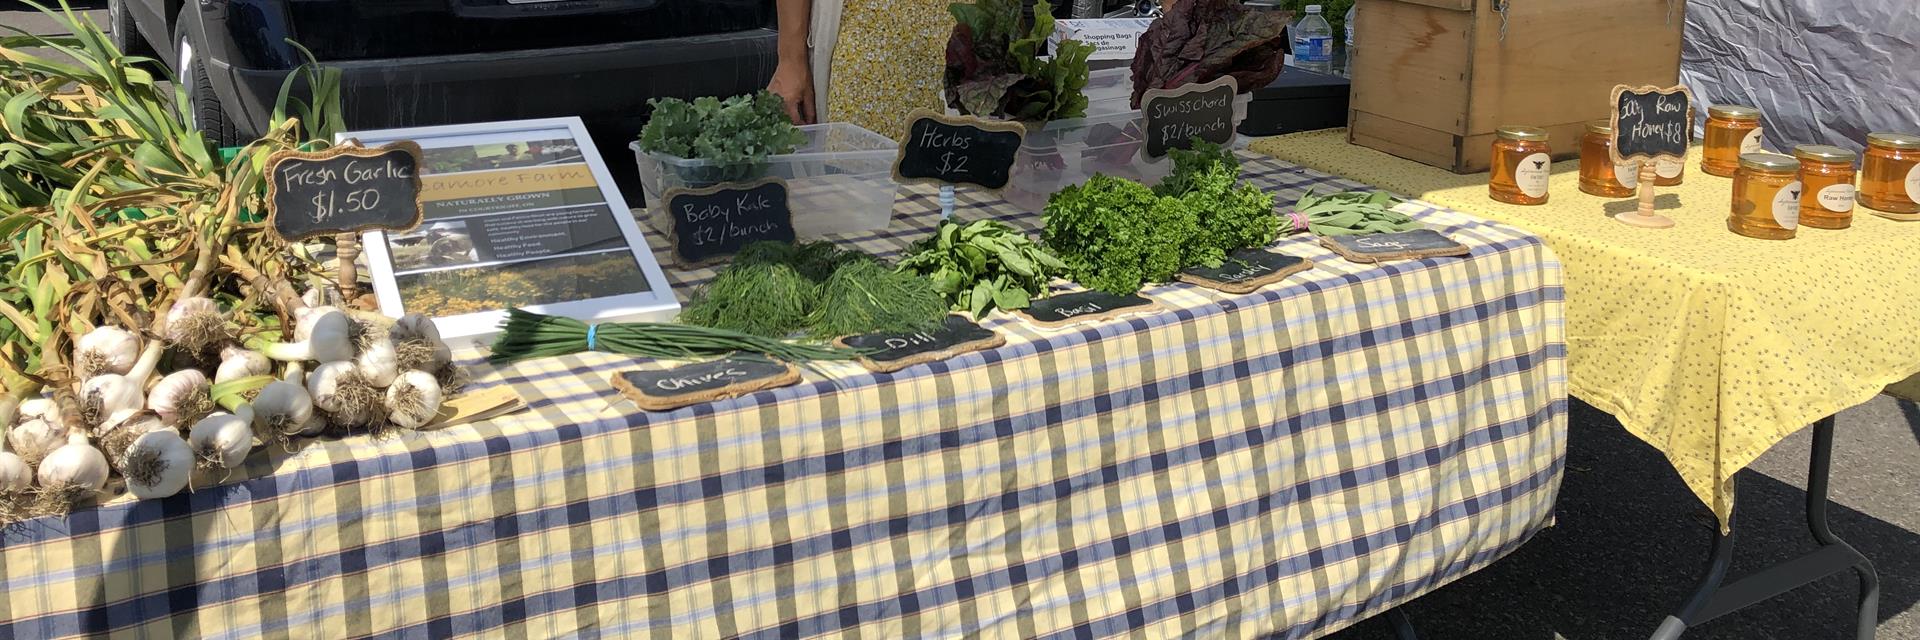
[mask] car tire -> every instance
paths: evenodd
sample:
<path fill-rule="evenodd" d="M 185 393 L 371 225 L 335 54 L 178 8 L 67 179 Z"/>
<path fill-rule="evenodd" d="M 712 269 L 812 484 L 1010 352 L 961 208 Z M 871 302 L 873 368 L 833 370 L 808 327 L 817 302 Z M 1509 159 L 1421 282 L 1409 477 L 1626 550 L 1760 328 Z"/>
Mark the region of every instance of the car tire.
<path fill-rule="evenodd" d="M 182 27 L 176 35 L 175 57 L 178 79 L 183 85 L 187 104 L 183 106 L 193 124 L 202 131 L 207 141 L 218 146 L 239 146 L 245 142 L 237 124 L 228 116 L 213 89 L 204 63 L 196 53 L 198 49 Z M 188 18 L 183 10 L 181 26 Z"/>
<path fill-rule="evenodd" d="M 138 27 L 127 4 L 134 0 L 108 0 L 107 6 L 108 38 L 110 43 L 123 54 L 129 56 L 151 56 L 154 52 L 139 32 Z"/>

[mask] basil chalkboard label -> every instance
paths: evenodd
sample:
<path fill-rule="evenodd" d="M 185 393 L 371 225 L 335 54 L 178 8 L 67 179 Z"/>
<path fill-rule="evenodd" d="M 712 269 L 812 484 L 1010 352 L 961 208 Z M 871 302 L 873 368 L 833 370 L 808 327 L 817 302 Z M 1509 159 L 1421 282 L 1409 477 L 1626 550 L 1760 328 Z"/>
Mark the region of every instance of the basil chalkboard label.
<path fill-rule="evenodd" d="M 663 195 L 671 226 L 671 244 L 677 260 L 683 265 L 694 265 L 712 261 L 732 255 L 748 244 L 760 241 L 793 242 L 796 238 L 785 182 L 776 178 L 768 178 L 750 183 L 725 183 L 701 189 L 670 189 Z"/>
<path fill-rule="evenodd" d="M 1056 327 L 1148 312 L 1158 309 L 1159 305 L 1152 300 L 1136 295 L 1121 296 L 1099 291 L 1086 291 L 1059 295 L 1033 301 L 1028 308 L 1020 312 L 1042 327 Z"/>
<path fill-rule="evenodd" d="M 415 228 L 421 222 L 420 185 L 421 148 L 411 141 L 402 141 L 371 148 L 350 144 L 315 152 L 283 151 L 270 155 L 267 162 L 269 225 L 277 235 L 290 242 L 369 230 L 406 231 Z"/>
<path fill-rule="evenodd" d="M 1659 88 L 1651 86 L 1632 88 L 1621 85 L 1614 88 L 1612 118 L 1614 142 L 1611 153 L 1613 161 L 1617 164 L 1638 160 L 1684 159 L 1688 151 L 1692 126 L 1690 94 L 1684 87 Z"/>
<path fill-rule="evenodd" d="M 894 171 L 895 179 L 901 183 L 921 182 L 951 184 L 971 184 L 994 190 L 1004 188 L 1008 183 L 1015 158 L 1022 144 L 1025 128 L 1017 123 L 992 121 L 966 116 L 944 116 L 923 109 L 914 111 L 909 118 L 908 134 L 897 155 Z"/>
<path fill-rule="evenodd" d="M 1171 90 L 1151 89 L 1145 92 L 1141 103 L 1147 130 L 1145 154 L 1151 159 L 1163 158 L 1171 149 L 1188 149 L 1195 137 L 1223 146 L 1232 142 L 1235 136 L 1234 117 L 1234 98 L 1237 92 L 1237 81 L 1230 75 L 1211 82 L 1185 85 Z"/>
<path fill-rule="evenodd" d="M 1471 251 L 1468 247 L 1430 228 L 1410 231 L 1375 234 L 1324 236 L 1320 239 L 1323 245 L 1353 262 L 1371 263 L 1394 259 L 1468 255 Z"/>
<path fill-rule="evenodd" d="M 1182 270 L 1178 276 L 1180 280 L 1208 288 L 1230 293 L 1244 294 L 1281 280 L 1290 275 L 1311 268 L 1311 262 L 1301 257 L 1275 253 L 1261 249 L 1242 249 L 1234 252 L 1217 267 L 1196 266 Z"/>
<path fill-rule="evenodd" d="M 963 353 L 996 348 L 1005 344 L 1005 336 L 980 326 L 962 315 L 948 315 L 940 327 L 931 331 L 877 333 L 843 337 L 835 341 L 838 346 L 868 351 L 858 359 L 862 365 L 876 372 L 892 372 L 917 364 L 948 359 Z"/>
<path fill-rule="evenodd" d="M 759 390 L 783 387 L 797 383 L 800 378 L 798 370 L 790 364 L 780 362 L 728 358 L 715 361 L 691 364 L 662 370 L 620 372 L 612 379 L 615 388 L 644 409 L 659 411 L 732 397 Z"/>

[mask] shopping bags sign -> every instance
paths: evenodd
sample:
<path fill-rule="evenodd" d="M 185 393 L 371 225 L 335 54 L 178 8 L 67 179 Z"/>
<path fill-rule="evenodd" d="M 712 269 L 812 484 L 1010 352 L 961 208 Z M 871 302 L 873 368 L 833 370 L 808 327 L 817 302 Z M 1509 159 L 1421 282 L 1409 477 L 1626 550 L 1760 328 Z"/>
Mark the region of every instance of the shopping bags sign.
<path fill-rule="evenodd" d="M 672 223 L 671 242 L 677 261 L 684 266 L 707 263 L 732 255 L 750 243 L 762 241 L 793 242 L 796 238 L 786 184 L 776 177 L 747 183 L 725 183 L 701 189 L 670 189 L 663 196 Z"/>
<path fill-rule="evenodd" d="M 968 116 L 944 116 L 925 110 L 917 110 L 910 115 L 907 138 L 900 147 L 894 170 L 895 180 L 902 183 L 971 184 L 998 191 L 1008 184 L 1012 167 L 1023 141 L 1025 129 L 1020 123 L 992 121 Z"/>
<path fill-rule="evenodd" d="M 1684 159 L 1691 141 L 1692 121 L 1691 96 L 1686 88 L 1679 86 L 1664 88 L 1645 86 L 1634 89 L 1621 84 L 1613 89 L 1612 121 L 1614 141 L 1611 152 L 1613 162 L 1619 164 L 1639 160 Z"/>
<path fill-rule="evenodd" d="M 1234 98 L 1238 91 L 1236 78 L 1226 76 L 1211 82 L 1185 85 L 1171 90 L 1151 89 L 1145 92 L 1141 103 L 1146 125 L 1146 156 L 1151 159 L 1163 158 L 1172 149 L 1188 149 L 1198 139 L 1224 146 L 1234 141 Z"/>
<path fill-rule="evenodd" d="M 420 186 L 421 147 L 412 142 L 400 141 L 368 149 L 352 142 L 318 152 L 282 151 L 269 156 L 267 167 L 269 182 L 269 227 L 288 242 L 369 230 L 408 231 L 421 223 Z"/>

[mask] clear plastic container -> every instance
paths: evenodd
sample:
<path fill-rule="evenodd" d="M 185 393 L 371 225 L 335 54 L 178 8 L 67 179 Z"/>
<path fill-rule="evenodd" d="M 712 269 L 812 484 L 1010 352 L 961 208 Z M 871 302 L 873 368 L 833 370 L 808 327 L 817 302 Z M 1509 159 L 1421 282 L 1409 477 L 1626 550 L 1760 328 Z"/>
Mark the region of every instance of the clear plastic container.
<path fill-rule="evenodd" d="M 892 167 L 897 155 L 898 143 L 877 133 L 847 122 L 801 126 L 808 141 L 793 153 L 770 156 L 763 162 L 749 165 L 727 164 L 641 151 L 637 140 L 628 146 L 635 155 L 647 204 L 648 226 L 664 231 L 664 194 L 671 189 L 708 187 L 723 181 L 752 181 L 771 176 L 786 181 L 796 234 L 807 238 L 880 229 L 889 224 L 898 185 L 892 181 Z"/>

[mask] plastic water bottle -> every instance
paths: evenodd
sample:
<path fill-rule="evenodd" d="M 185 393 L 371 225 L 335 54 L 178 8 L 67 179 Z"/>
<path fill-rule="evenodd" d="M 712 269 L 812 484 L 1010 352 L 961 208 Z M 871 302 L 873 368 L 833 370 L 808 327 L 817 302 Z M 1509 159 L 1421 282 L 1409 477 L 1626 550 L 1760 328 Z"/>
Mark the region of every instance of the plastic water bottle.
<path fill-rule="evenodd" d="M 1350 77 L 1355 63 L 1355 20 L 1358 3 L 1357 1 L 1349 9 L 1345 16 L 1344 22 L 1345 38 L 1345 54 L 1346 72 Z"/>
<path fill-rule="evenodd" d="M 1319 73 L 1331 73 L 1332 57 L 1332 33 L 1331 26 L 1322 15 L 1322 6 L 1316 4 L 1305 7 L 1305 17 L 1292 27 L 1292 45 L 1294 56 L 1294 65 L 1299 68 Z"/>

